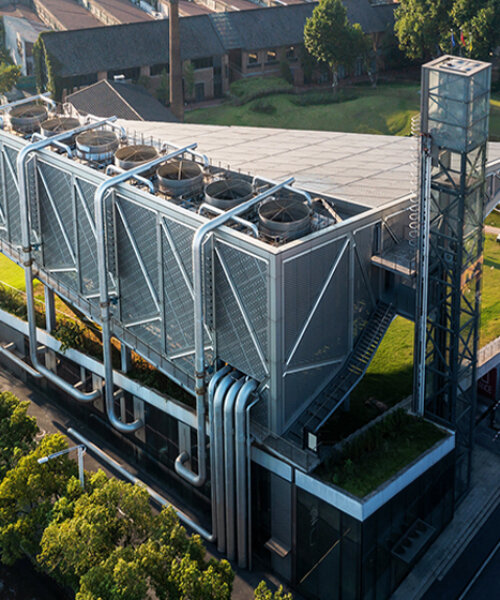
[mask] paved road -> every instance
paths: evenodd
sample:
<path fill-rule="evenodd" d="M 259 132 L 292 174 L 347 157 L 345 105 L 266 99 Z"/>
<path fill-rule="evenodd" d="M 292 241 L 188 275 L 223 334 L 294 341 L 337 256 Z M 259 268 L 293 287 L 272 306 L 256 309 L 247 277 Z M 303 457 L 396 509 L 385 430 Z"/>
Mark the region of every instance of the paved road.
<path fill-rule="evenodd" d="M 442 579 L 435 582 L 424 596 L 423 600 L 491 600 L 500 598 L 500 506 L 498 506 L 463 552 L 459 558 Z"/>

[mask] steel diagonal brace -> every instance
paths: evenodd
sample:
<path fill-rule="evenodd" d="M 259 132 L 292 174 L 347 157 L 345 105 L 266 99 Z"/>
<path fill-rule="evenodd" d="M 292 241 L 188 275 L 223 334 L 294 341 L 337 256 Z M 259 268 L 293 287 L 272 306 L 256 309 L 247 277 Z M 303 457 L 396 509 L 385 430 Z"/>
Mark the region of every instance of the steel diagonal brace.
<path fill-rule="evenodd" d="M 28 159 L 32 153 L 72 136 L 103 125 L 116 120 L 114 116 L 112 118 L 89 124 L 34 142 L 23 147 L 18 154 L 16 162 L 20 206 L 22 249 L 23 265 L 25 273 L 29 339 L 29 354 L 33 366 L 39 374 L 53 383 L 79 402 L 92 402 L 100 396 L 100 390 L 94 390 L 89 393 L 82 392 L 47 368 L 39 362 L 37 354 L 37 340 L 33 284 L 32 259 L 32 249 L 30 235 L 30 217 L 28 193 L 28 184 L 26 174 L 26 168 Z"/>
<path fill-rule="evenodd" d="M 108 192 L 118 185 L 143 173 L 162 163 L 185 153 L 197 147 L 194 143 L 148 162 L 110 178 L 99 185 L 94 196 L 94 206 L 97 241 L 97 251 L 99 282 L 99 296 L 101 311 L 103 352 L 105 377 L 105 400 L 107 416 L 112 425 L 119 431 L 123 433 L 131 433 L 144 426 L 143 422 L 139 419 L 129 423 L 124 423 L 115 415 L 113 387 L 113 372 L 111 350 L 110 302 L 108 286 L 108 279 L 107 252 L 105 230 L 105 222 L 106 200 L 109 196 Z"/>
<path fill-rule="evenodd" d="M 182 452 L 175 460 L 175 471 L 195 487 L 200 487 L 206 482 L 206 442 L 205 419 L 205 372 L 203 292 L 203 266 L 202 251 L 204 243 L 209 235 L 222 225 L 247 211 L 261 201 L 293 183 L 294 178 L 292 177 L 279 184 L 274 185 L 262 193 L 225 212 L 214 219 L 206 222 L 198 228 L 193 238 L 192 248 L 194 306 L 195 369 L 195 384 L 197 419 L 197 428 L 198 442 L 197 446 L 198 470 L 197 474 L 187 467 L 185 463 L 191 458 L 187 452 Z"/>

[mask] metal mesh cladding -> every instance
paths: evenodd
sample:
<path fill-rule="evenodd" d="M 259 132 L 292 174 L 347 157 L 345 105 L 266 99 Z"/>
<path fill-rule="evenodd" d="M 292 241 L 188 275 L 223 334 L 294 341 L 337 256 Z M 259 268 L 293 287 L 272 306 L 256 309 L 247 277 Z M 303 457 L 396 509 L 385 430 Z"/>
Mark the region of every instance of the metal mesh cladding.
<path fill-rule="evenodd" d="M 217 341 L 217 353 L 220 358 L 229 362 L 235 367 L 260 381 L 268 374 L 268 262 L 251 255 L 218 241 L 216 245 L 214 267 L 215 295 L 215 318 Z"/>
<path fill-rule="evenodd" d="M 162 247 L 164 323 L 165 331 L 167 356 L 183 358 L 181 367 L 192 369 L 192 363 L 194 347 L 194 334 L 193 323 L 194 319 L 191 246 L 194 233 L 193 229 L 169 219 L 162 218 L 161 226 L 162 236 Z M 185 359 L 181 355 L 186 354 Z"/>
<path fill-rule="evenodd" d="M 75 188 L 77 231 L 79 271 L 82 293 L 86 296 L 90 296 L 98 293 L 99 284 L 98 280 L 97 251 L 95 228 L 94 206 L 93 203 L 96 186 L 82 179 L 75 178 L 74 183 Z"/>
<path fill-rule="evenodd" d="M 125 324 L 132 321 L 137 321 L 159 315 L 158 288 L 158 253 L 156 241 L 156 217 L 155 213 L 117 196 L 115 208 L 117 263 L 117 270 L 119 282 L 121 317 Z"/>
<path fill-rule="evenodd" d="M 4 145 L 2 154 L 3 162 L 3 176 L 5 180 L 5 206 L 7 207 L 8 221 L 8 240 L 14 244 L 21 244 L 21 230 L 20 219 L 19 196 L 17 182 L 16 161 L 18 152 L 14 149 Z"/>
<path fill-rule="evenodd" d="M 43 264 L 48 269 L 75 268 L 75 224 L 71 175 L 41 162 L 37 163 L 38 176 L 38 193 L 40 212 L 40 222 L 43 241 Z"/>

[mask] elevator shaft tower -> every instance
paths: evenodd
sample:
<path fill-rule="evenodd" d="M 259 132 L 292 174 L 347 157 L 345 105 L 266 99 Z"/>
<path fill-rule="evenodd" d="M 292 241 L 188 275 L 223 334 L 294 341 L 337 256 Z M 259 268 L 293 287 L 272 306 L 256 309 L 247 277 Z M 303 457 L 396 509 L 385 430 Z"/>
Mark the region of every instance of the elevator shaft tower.
<path fill-rule="evenodd" d="M 469 486 L 476 397 L 475 375 L 478 343 L 483 246 L 483 206 L 485 195 L 485 174 L 491 71 L 491 64 L 458 57 L 444 56 L 422 66 L 421 130 L 422 140 L 421 167 L 421 220 L 417 296 L 414 410 L 456 431 L 456 498 L 460 497 Z"/>

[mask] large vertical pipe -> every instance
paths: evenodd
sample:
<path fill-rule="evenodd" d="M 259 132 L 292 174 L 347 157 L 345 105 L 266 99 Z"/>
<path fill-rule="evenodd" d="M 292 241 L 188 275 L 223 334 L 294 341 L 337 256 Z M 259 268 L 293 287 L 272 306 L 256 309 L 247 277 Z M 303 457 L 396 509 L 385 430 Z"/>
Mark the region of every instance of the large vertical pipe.
<path fill-rule="evenodd" d="M 246 441 L 249 434 L 246 430 L 246 407 L 250 398 L 257 387 L 257 382 L 250 378 L 243 386 L 237 396 L 235 411 L 235 445 L 236 497 L 237 546 L 238 552 L 238 566 L 242 568 L 246 568 L 248 564 L 248 523 L 247 488 L 246 490 L 247 480 L 247 454 L 247 446 Z"/>
<path fill-rule="evenodd" d="M 238 393 L 246 380 L 242 377 L 231 386 L 226 396 L 224 407 L 224 464 L 225 472 L 224 495 L 226 530 L 226 553 L 229 560 L 234 560 L 236 552 L 235 541 L 236 537 L 235 532 L 235 500 L 234 437 L 234 407 Z"/>
<path fill-rule="evenodd" d="M 184 118 L 184 105 L 182 79 L 182 67 L 180 45 L 180 32 L 179 15 L 178 0 L 169 0 L 169 89 L 170 109 L 175 116 L 182 122 Z"/>

